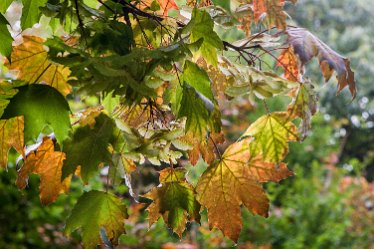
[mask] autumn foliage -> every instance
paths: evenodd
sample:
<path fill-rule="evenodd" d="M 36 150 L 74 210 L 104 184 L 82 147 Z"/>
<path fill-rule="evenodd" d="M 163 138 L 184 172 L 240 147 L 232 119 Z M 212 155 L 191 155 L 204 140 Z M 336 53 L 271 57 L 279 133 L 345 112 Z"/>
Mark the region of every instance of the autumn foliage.
<path fill-rule="evenodd" d="M 233 241 L 237 241 L 242 228 L 241 207 L 245 207 L 254 215 L 268 216 L 269 201 L 262 185 L 267 182 L 278 182 L 293 175 L 284 160 L 289 151 L 289 143 L 304 140 L 311 128 L 311 118 L 317 111 L 317 98 L 311 82 L 304 77 L 305 67 L 312 58 L 317 57 L 323 78 L 328 82 L 335 72 L 338 83 L 338 94 L 347 86 L 354 99 L 356 92 L 354 74 L 350 67 L 350 61 L 337 53 L 307 30 L 287 25 L 286 4 L 296 4 L 296 0 L 242 0 L 233 5 L 228 1 L 187 1 L 180 6 L 173 0 L 136 1 L 116 0 L 97 1 L 74 0 L 64 1 L 24 0 L 21 27 L 24 31 L 39 21 L 42 14 L 51 18 L 50 28 L 55 32 L 47 38 L 22 34 L 20 42 L 12 44 L 11 27 L 3 14 L 13 1 L 0 2 L 0 28 L 4 29 L 8 40 L 0 45 L 0 52 L 6 57 L 4 67 L 7 71 L 0 83 L 0 166 L 7 169 L 9 152 L 13 147 L 19 156 L 17 186 L 24 190 L 30 174 L 40 174 L 40 198 L 43 205 L 53 203 L 61 193 L 69 194 L 70 182 L 82 179 L 83 184 L 89 184 L 91 178 L 98 175 L 102 167 L 109 167 L 107 191 L 92 190 L 84 193 L 78 201 L 66 223 L 65 234 L 69 235 L 81 227 L 83 244 L 88 248 L 95 248 L 97 244 L 108 243 L 116 244 L 120 235 L 125 232 L 124 221 L 128 218 L 127 205 L 114 193 L 118 183 L 131 185 L 127 180 L 135 169 L 150 165 L 159 171 L 159 184 L 142 197 L 149 200 L 147 209 L 150 226 L 160 218 L 181 238 L 189 222 L 200 222 L 200 213 L 206 208 L 210 229 L 217 228 Z M 266 105 L 266 112 L 249 126 L 236 141 L 226 140 L 222 124 L 225 103 L 243 97 Z M 185 160 L 194 165 L 201 159 L 210 165 L 194 187 L 186 178 Z M 274 112 L 267 107 L 266 100 L 278 95 L 289 96 L 291 100 L 286 110 Z M 240 30 L 243 39 L 233 42 L 223 40 L 217 26 Z M 71 102 L 94 96 L 100 100 L 94 107 L 71 108 Z M 139 200 L 130 193 L 128 203 Z"/>

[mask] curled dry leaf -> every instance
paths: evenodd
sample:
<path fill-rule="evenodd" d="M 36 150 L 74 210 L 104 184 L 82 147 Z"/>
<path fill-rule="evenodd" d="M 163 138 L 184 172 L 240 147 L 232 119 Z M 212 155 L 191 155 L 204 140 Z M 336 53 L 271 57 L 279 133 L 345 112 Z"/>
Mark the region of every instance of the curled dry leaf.
<path fill-rule="evenodd" d="M 355 83 L 354 74 L 350 67 L 350 61 L 337 53 L 311 33 L 305 29 L 299 28 L 289 27 L 286 32 L 288 36 L 287 43 L 292 46 L 295 53 L 298 57 L 300 61 L 300 66 L 301 68 L 307 63 L 314 57 L 318 58 L 321 70 L 326 82 L 330 79 L 332 75 L 334 70 L 337 72 L 338 88 L 338 94 L 344 88 L 345 88 L 347 85 L 354 99 L 356 95 L 356 87 Z"/>

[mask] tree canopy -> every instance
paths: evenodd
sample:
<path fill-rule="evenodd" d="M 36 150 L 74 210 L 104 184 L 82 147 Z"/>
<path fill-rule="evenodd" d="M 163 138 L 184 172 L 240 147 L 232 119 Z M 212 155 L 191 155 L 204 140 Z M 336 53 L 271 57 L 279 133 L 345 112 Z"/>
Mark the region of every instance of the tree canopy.
<path fill-rule="evenodd" d="M 0 53 L 4 56 L 0 79 L 0 167 L 7 168 L 9 151 L 19 155 L 16 185 L 21 189 L 26 188 L 30 174 L 40 174 L 40 201 L 45 205 L 52 203 L 63 193 L 69 194 L 71 181 L 81 179 L 85 185 L 104 168 L 108 168 L 106 191 L 91 190 L 84 193 L 79 199 L 66 222 L 65 232 L 68 236 L 75 230 L 81 228 L 83 245 L 88 248 L 95 248 L 97 244 L 116 244 L 120 235 L 125 232 L 124 221 L 128 218 L 127 205 L 131 202 L 147 202 L 150 226 L 162 217 L 168 227 L 181 237 L 189 222 L 200 222 L 200 212 L 206 208 L 210 228 L 218 228 L 229 238 L 236 242 L 242 229 L 241 206 L 245 206 L 252 214 L 268 217 L 269 201 L 262 185 L 267 182 L 278 182 L 293 175 L 284 160 L 289 151 L 289 143 L 303 140 L 310 133 L 312 116 L 317 112 L 317 94 L 311 81 L 305 74 L 309 62 L 316 56 L 321 74 L 326 82 L 336 75 L 338 93 L 347 88 L 354 99 L 357 94 L 354 73 L 351 68 L 349 59 L 339 54 L 308 30 L 287 24 L 288 15 L 283 8 L 297 4 L 297 0 L 200 0 L 176 1 L 170 0 L 23 0 L 19 28 L 16 24 L 15 9 L 20 7 L 19 3 L 9 0 L 0 2 Z M 245 98 L 253 105 L 264 105 L 265 112 L 241 131 L 241 136 L 230 138 L 224 123 L 228 115 L 226 103 L 236 103 Z M 145 165 L 153 165 L 159 172 L 159 184 L 141 197 L 134 194 L 128 179 L 133 171 Z M 200 158 L 210 165 L 194 187 L 186 178 L 185 160 L 195 165 Z M 290 100 L 287 109 L 273 112 L 267 105 L 267 100 L 276 96 L 288 96 Z M 128 184 L 129 194 L 125 199 L 115 194 L 119 184 Z M 91 99 L 95 102 L 90 105 L 76 104 Z M 238 30 L 235 36 L 226 35 L 233 29 Z"/>

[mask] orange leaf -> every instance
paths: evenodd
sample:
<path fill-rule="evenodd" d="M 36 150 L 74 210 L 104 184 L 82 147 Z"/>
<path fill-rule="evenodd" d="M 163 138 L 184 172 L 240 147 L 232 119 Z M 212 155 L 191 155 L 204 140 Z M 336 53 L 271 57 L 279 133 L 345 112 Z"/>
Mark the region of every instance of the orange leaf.
<path fill-rule="evenodd" d="M 290 47 L 286 50 L 283 50 L 283 51 L 278 58 L 277 66 L 283 67 L 285 71 L 284 73 L 284 77 L 289 80 L 292 81 L 299 81 L 299 64 L 298 59 L 294 53 L 293 49 L 294 48 Z"/>
<path fill-rule="evenodd" d="M 283 9 L 285 2 L 285 0 L 253 0 L 253 6 L 254 18 L 256 22 L 263 20 L 264 23 L 270 28 L 275 26 L 279 29 L 285 29 L 286 27 L 286 17 L 287 17 Z"/>
<path fill-rule="evenodd" d="M 268 215 L 269 201 L 261 185 L 262 182 L 274 181 L 277 182 L 294 174 L 289 171 L 284 163 L 277 164 L 278 166 L 274 163 L 264 162 L 261 156 L 252 157 L 250 153 L 250 144 L 253 138 L 246 138 L 231 145 L 227 148 L 220 161 L 211 165 L 203 174 L 200 179 L 196 188 L 197 196 L 197 200 L 208 209 L 208 219 L 210 228 L 216 227 L 223 231 L 224 235 L 237 242 L 242 226 L 242 220 L 240 207 L 242 203 L 254 214 L 258 214 L 267 217 Z"/>
<path fill-rule="evenodd" d="M 174 0 L 157 0 L 160 5 L 162 11 L 164 16 L 167 16 L 169 9 L 174 9 L 178 10 L 179 9 Z"/>
<path fill-rule="evenodd" d="M 24 155 L 24 120 L 23 116 L 18 116 L 20 117 L 16 117 L 6 120 L 0 120 L 0 168 L 6 168 L 8 159 L 8 153 L 11 148 L 15 148 L 18 153 Z"/>
<path fill-rule="evenodd" d="M 31 84 L 38 83 L 43 83 L 51 86 L 55 88 L 65 96 L 71 92 L 71 86 L 67 83 L 70 74 L 70 70 L 63 66 L 48 60 L 48 53 L 43 45 L 44 39 L 32 36 L 23 36 L 23 43 L 13 48 L 13 51 L 11 55 L 11 62 L 6 62 L 7 69 L 18 71 L 17 79 L 26 81 Z"/>
<path fill-rule="evenodd" d="M 48 137 L 44 138 L 42 143 L 35 152 L 30 153 L 27 157 L 23 166 L 18 173 L 18 176 L 16 182 L 17 186 L 21 189 L 23 189 L 27 186 L 28 174 L 35 173 L 40 175 L 40 197 L 42 204 L 46 205 L 53 202 L 57 199 L 58 195 L 66 189 L 66 182 L 62 183 L 61 180 L 63 162 L 65 159 L 65 153 L 56 151 L 54 151 L 54 142 Z"/>
<path fill-rule="evenodd" d="M 223 133 L 211 133 L 209 138 L 207 139 L 203 139 L 199 136 L 195 136 L 192 132 L 188 132 L 181 140 L 187 143 L 192 145 L 192 149 L 188 150 L 189 160 L 190 161 L 192 165 L 196 165 L 201 155 L 204 161 L 208 164 L 212 163 L 216 157 L 214 143 L 216 144 L 220 144 L 224 142 L 224 137 Z"/>

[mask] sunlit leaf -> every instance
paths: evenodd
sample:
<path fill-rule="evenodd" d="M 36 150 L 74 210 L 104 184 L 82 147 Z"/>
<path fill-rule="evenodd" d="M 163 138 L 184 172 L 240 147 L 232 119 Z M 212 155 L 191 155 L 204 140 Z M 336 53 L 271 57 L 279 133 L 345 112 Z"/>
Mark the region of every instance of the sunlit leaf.
<path fill-rule="evenodd" d="M 217 66 L 217 49 L 223 49 L 223 44 L 221 40 L 213 29 L 214 25 L 213 21 L 209 14 L 206 11 L 195 8 L 192 13 L 192 19 L 184 29 L 184 33 L 191 32 L 190 38 L 191 42 L 195 42 L 199 40 L 199 39 L 203 39 L 203 42 L 200 48 L 200 51 L 203 58 L 210 64 Z"/>
<path fill-rule="evenodd" d="M 61 143 L 64 139 L 68 137 L 68 134 L 71 128 L 69 115 L 70 109 L 66 100 L 56 89 L 46 85 L 29 85 L 18 88 L 18 93 L 12 98 L 11 98 L 9 103 L 5 110 L 2 118 L 9 118 L 23 115 L 25 123 L 25 142 L 28 143 L 37 139 L 40 133 L 44 131 L 48 134 L 52 132 L 51 127 L 58 142 Z"/>
<path fill-rule="evenodd" d="M 160 186 L 152 189 L 145 197 L 152 199 L 153 203 L 148 207 L 149 215 L 149 220 L 150 226 L 161 217 L 163 217 L 168 226 L 181 237 L 186 226 L 186 222 L 190 220 L 195 220 L 199 221 L 200 217 L 199 212 L 200 208 L 200 204 L 196 201 L 194 191 L 191 185 L 187 183 L 184 177 L 185 171 L 177 169 L 166 169 L 160 172 Z"/>
<path fill-rule="evenodd" d="M 76 229 L 81 228 L 82 230 L 82 238 L 85 248 L 89 249 L 93 249 L 102 242 L 100 234 L 100 228 L 104 229 L 108 238 L 114 245 L 118 244 L 118 239 L 121 234 L 125 232 L 124 221 L 128 216 L 126 207 L 119 198 L 109 193 L 93 190 L 92 191 L 84 193 L 78 200 L 66 222 L 65 233 L 69 235 Z"/>
<path fill-rule="evenodd" d="M 67 83 L 70 74 L 70 70 L 63 66 L 50 61 L 48 58 L 48 52 L 43 45 L 44 40 L 42 38 L 31 36 L 23 36 L 23 43 L 13 48 L 13 51 L 11 55 L 11 63 L 7 62 L 6 66 L 11 70 L 17 71 L 17 79 L 25 81 L 30 84 L 41 83 L 49 85 L 55 88 L 65 96 L 71 92 L 71 86 Z"/>
<path fill-rule="evenodd" d="M 262 155 L 263 161 L 278 163 L 282 161 L 289 150 L 288 141 L 298 141 L 298 136 L 297 127 L 291 122 L 292 118 L 285 112 L 276 112 L 269 114 L 265 115 L 256 120 L 246 131 L 242 136 L 249 136 L 254 137 L 254 141 L 250 145 L 251 151 L 254 156 L 258 155 Z"/>
<path fill-rule="evenodd" d="M 44 138 L 42 143 L 35 152 L 32 152 L 27 156 L 21 169 L 18 173 L 16 184 L 20 189 L 24 189 L 27 185 L 28 178 L 31 173 L 40 174 L 40 197 L 42 204 L 46 205 L 51 203 L 55 201 L 59 195 L 61 191 L 64 191 L 64 187 L 61 181 L 62 169 L 63 164 L 63 160 L 65 160 L 65 153 L 54 150 L 54 145 L 53 141 L 49 138 Z"/>
<path fill-rule="evenodd" d="M 1 119 L 0 122 L 0 168 L 6 168 L 8 160 L 8 153 L 11 148 L 14 148 L 20 154 L 24 155 L 24 133 L 23 135 L 24 127 L 24 119 L 21 115 L 20 117 L 16 117 L 6 120 Z"/>
<path fill-rule="evenodd" d="M 242 226 L 242 220 L 240 208 L 241 204 L 248 208 L 252 213 L 267 217 L 269 205 L 267 197 L 260 183 L 262 182 L 273 181 L 277 182 L 283 179 L 293 175 L 287 168 L 285 164 L 282 163 L 278 166 L 272 163 L 263 162 L 262 157 L 255 157 L 250 154 L 250 144 L 253 138 L 244 138 L 244 139 L 229 146 L 219 161 L 210 165 L 200 178 L 196 188 L 197 194 L 197 199 L 202 205 L 208 209 L 208 219 L 210 228 L 216 227 L 222 230 L 223 234 L 235 241 L 238 239 Z"/>
<path fill-rule="evenodd" d="M 41 15 L 41 11 L 40 11 L 39 7 L 43 7 L 47 2 L 49 0 L 22 0 L 23 7 L 22 11 L 21 24 L 22 29 L 30 28 L 36 23 L 38 23 Z"/>
<path fill-rule="evenodd" d="M 284 77 L 289 80 L 292 81 L 298 81 L 300 80 L 299 69 L 299 63 L 298 59 L 295 54 L 292 47 L 288 47 L 290 48 L 283 50 L 283 51 L 278 58 L 278 60 L 277 65 L 284 68 Z"/>

